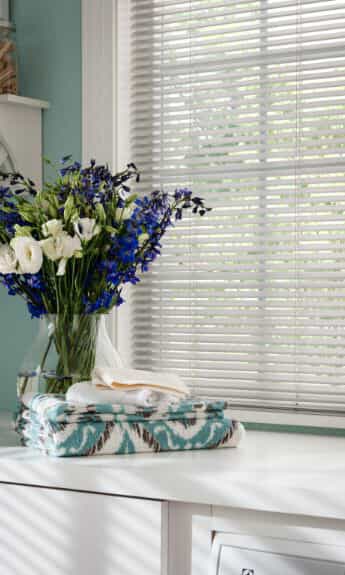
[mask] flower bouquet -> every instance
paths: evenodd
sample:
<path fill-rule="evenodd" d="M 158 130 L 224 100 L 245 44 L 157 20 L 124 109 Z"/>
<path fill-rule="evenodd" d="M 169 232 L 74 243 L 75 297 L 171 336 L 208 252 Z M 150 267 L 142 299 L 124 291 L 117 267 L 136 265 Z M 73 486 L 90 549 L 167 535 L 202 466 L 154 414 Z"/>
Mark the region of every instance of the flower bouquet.
<path fill-rule="evenodd" d="M 48 317 L 50 328 L 48 340 L 35 374 L 45 378 L 45 391 L 64 392 L 75 380 L 89 380 L 95 362 L 97 323 L 100 316 L 123 303 L 122 291 L 125 284 L 136 284 L 161 252 L 161 239 L 169 227 L 182 217 L 184 211 L 189 210 L 202 216 L 208 211 L 201 198 L 194 196 L 189 189 L 176 189 L 172 194 L 158 190 L 145 197 L 131 192 L 129 185 L 132 180 L 139 182 L 139 174 L 134 164 L 129 164 L 123 172 L 113 174 L 107 166 L 99 165 L 93 160 L 85 167 L 66 156 L 56 168 L 58 174 L 54 182 L 45 183 L 39 191 L 33 182 L 19 173 L 0 173 L 0 282 L 7 288 L 9 295 L 20 295 L 26 302 L 31 316 L 37 318 Z M 53 373 L 46 368 L 47 356 L 54 350 L 55 365 Z M 21 393 L 25 391 L 31 374 L 27 373 L 20 380 Z"/>

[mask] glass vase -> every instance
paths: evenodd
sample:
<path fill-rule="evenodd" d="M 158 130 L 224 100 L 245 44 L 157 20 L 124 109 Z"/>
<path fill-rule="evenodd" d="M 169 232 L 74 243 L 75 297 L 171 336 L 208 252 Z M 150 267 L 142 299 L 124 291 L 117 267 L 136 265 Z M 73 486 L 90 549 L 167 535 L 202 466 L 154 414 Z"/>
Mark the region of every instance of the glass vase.
<path fill-rule="evenodd" d="M 112 367 L 121 365 L 121 361 L 110 340 L 106 327 L 105 317 L 97 314 L 68 316 L 64 314 L 46 316 L 41 320 L 37 336 L 26 356 L 17 377 L 17 393 L 19 398 L 28 393 L 53 393 L 64 394 L 72 384 L 82 381 L 90 381 L 94 366 L 105 367 Z"/>

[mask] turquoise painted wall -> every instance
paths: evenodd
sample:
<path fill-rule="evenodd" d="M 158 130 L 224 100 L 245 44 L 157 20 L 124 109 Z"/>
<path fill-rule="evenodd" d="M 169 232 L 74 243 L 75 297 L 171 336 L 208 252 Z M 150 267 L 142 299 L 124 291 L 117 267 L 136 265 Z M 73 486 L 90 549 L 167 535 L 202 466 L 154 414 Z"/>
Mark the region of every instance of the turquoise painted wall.
<path fill-rule="evenodd" d="M 43 126 L 43 142 L 44 154 L 53 160 L 70 153 L 78 160 L 81 156 L 81 0 L 12 0 L 11 5 L 12 18 L 16 24 L 19 59 L 19 82 L 21 95 L 48 100 L 52 107 L 44 113 Z M 8 297 L 2 285 L 0 291 L 0 360 L 1 370 L 0 397 L 0 409 L 12 409 L 15 402 L 15 385 L 17 369 L 37 329 L 37 321 L 30 319 L 24 304 L 18 298 Z"/>

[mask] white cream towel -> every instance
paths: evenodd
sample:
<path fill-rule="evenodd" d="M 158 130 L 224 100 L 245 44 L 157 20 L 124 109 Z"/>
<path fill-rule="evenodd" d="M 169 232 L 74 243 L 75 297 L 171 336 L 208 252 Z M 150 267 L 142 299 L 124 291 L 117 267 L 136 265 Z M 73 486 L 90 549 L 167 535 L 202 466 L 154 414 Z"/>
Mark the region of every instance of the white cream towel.
<path fill-rule="evenodd" d="M 130 390 L 134 391 L 147 390 L 158 392 L 162 394 L 175 395 L 181 398 L 186 397 L 189 393 L 189 389 L 183 381 L 178 375 L 169 373 L 160 373 L 141 370 L 137 370 L 119 367 L 117 368 L 103 368 L 97 367 L 93 370 L 92 379 L 92 383 L 98 387 L 107 387 L 113 390 L 124 391 L 129 392 Z"/>
<path fill-rule="evenodd" d="M 118 404 L 133 405 L 140 407 L 154 407 L 160 404 L 173 403 L 176 401 L 176 396 L 170 395 L 149 389 L 145 388 L 137 390 L 123 390 L 113 389 L 109 387 L 104 387 L 100 388 L 88 382 L 79 382 L 71 386 L 67 391 L 65 400 L 82 405 L 106 403 L 114 405 Z"/>

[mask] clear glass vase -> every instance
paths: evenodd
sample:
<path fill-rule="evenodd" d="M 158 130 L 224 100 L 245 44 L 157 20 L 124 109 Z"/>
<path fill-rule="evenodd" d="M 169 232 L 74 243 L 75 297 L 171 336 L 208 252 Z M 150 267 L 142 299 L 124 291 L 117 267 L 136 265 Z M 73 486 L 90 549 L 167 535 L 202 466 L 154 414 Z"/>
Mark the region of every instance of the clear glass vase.
<path fill-rule="evenodd" d="M 65 393 L 73 383 L 90 380 L 94 367 L 113 367 L 122 365 L 119 355 L 111 343 L 106 327 L 105 317 L 97 314 L 68 316 L 64 314 L 46 316 L 40 320 L 40 327 L 36 338 L 25 357 L 17 378 L 17 392 L 19 399 L 26 393 Z"/>

